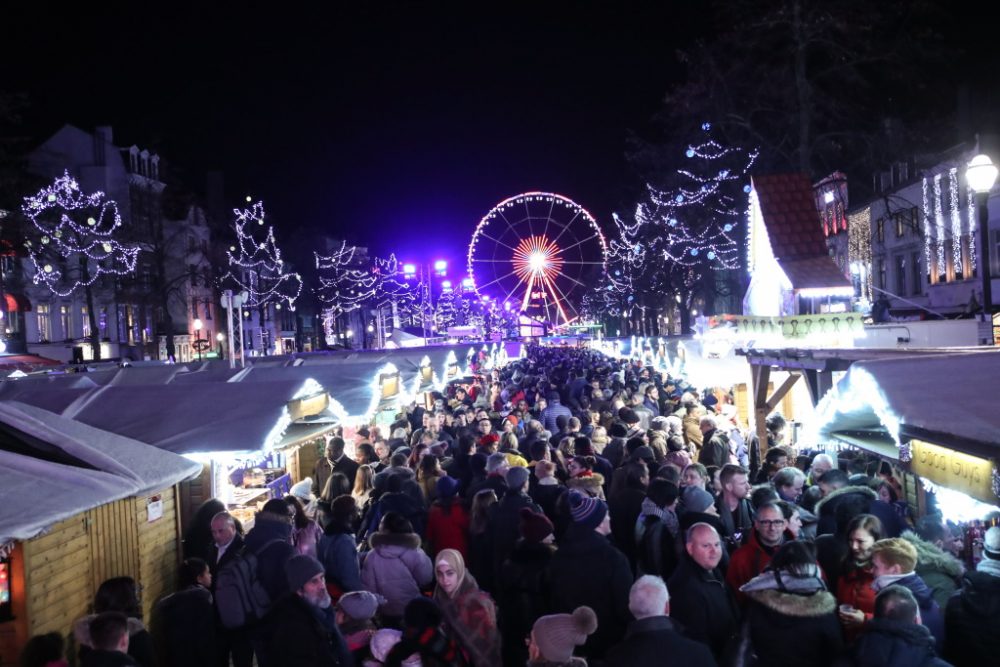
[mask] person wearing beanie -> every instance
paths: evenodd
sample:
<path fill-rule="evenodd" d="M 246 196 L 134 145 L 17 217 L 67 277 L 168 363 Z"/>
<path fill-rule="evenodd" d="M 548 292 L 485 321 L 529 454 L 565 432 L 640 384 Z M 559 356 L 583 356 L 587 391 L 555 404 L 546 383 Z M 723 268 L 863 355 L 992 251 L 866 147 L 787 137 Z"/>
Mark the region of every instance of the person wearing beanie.
<path fill-rule="evenodd" d="M 633 577 L 626 556 L 606 539 L 610 532 L 610 521 L 607 506 L 602 500 L 570 490 L 563 496 L 570 523 L 549 566 L 551 613 L 572 613 L 578 606 L 592 607 L 602 624 L 588 639 L 581 652 L 584 657 L 598 659 L 603 657 L 606 651 L 623 637 L 629 619 L 628 596 Z"/>
<path fill-rule="evenodd" d="M 963 576 L 961 590 L 948 601 L 945 613 L 945 644 L 944 657 L 957 667 L 965 667 L 991 664 L 1000 654 L 1000 527 L 993 526 L 987 530 L 984 537 L 983 557 L 974 570 L 967 571 Z"/>
<path fill-rule="evenodd" d="M 369 655 L 369 647 L 372 636 L 377 629 L 373 619 L 380 605 L 386 601 L 382 596 L 366 591 L 354 591 L 345 594 L 337 601 L 335 618 L 339 629 L 348 647 L 355 659 L 355 664 Z"/>
<path fill-rule="evenodd" d="M 680 665 L 687 667 L 715 667 L 716 662 L 706 645 L 683 636 L 676 630 L 670 616 L 670 597 L 666 586 L 660 576 L 644 575 L 636 580 L 629 589 L 629 608 L 635 620 L 630 623 L 625 638 L 608 652 L 604 664 L 608 667 L 628 667 L 665 664 Z"/>
<path fill-rule="evenodd" d="M 469 515 L 463 502 L 457 496 L 459 481 L 447 475 L 440 478 L 437 483 L 437 498 L 432 504 L 429 511 L 426 531 L 427 551 L 432 554 L 444 549 L 456 549 L 466 558 L 468 554 Z"/>
<path fill-rule="evenodd" d="M 258 661 L 263 664 L 285 667 L 312 665 L 319 667 L 330 667 L 353 664 L 353 657 L 338 628 L 331 598 L 326 588 L 323 563 L 307 555 L 296 555 L 288 560 L 283 569 L 290 594 L 276 603 L 269 617 L 271 625 L 270 640 L 265 659 L 258 655 Z"/>
<path fill-rule="evenodd" d="M 921 623 L 927 627 L 935 639 L 937 652 L 942 652 L 945 632 L 943 614 L 933 596 L 933 592 L 915 571 L 918 555 L 916 548 L 908 541 L 902 538 L 880 539 L 873 545 L 871 559 L 874 579 L 872 587 L 877 592 L 890 585 L 899 585 L 909 589 L 916 599 L 920 608 Z"/>
<path fill-rule="evenodd" d="M 434 569 L 436 584 L 432 599 L 440 609 L 448 635 L 457 641 L 476 667 L 501 667 L 501 638 L 498 627 L 496 606 L 488 594 L 480 590 L 475 579 L 467 570 L 461 554 L 454 550 L 444 550 L 434 558 Z"/>
<path fill-rule="evenodd" d="M 529 667 L 584 667 L 588 664 L 585 659 L 572 657 L 576 647 L 582 645 L 586 640 L 598 627 L 598 620 L 593 610 L 585 606 L 580 606 L 570 614 L 553 614 L 540 617 L 534 624 L 530 633 L 530 642 L 528 647 Z"/>
<path fill-rule="evenodd" d="M 548 567 L 555 550 L 552 522 L 544 515 L 524 506 L 520 511 L 519 538 L 509 557 L 502 565 L 498 581 L 498 599 L 503 635 L 503 652 L 504 664 L 524 664 L 528 658 L 527 649 L 523 640 L 530 630 L 535 619 L 548 612 Z"/>

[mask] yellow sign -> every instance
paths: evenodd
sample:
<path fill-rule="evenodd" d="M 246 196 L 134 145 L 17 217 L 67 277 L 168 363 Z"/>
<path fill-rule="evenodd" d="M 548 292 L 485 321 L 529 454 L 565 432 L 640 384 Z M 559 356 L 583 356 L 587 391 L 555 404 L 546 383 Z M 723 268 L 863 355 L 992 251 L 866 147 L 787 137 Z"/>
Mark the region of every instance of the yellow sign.
<path fill-rule="evenodd" d="M 300 420 L 304 417 L 318 414 L 324 410 L 329 406 L 329 395 L 326 391 L 313 396 L 289 401 L 287 408 L 292 421 Z"/>
<path fill-rule="evenodd" d="M 994 466 L 992 461 L 957 452 L 950 449 L 918 440 L 910 440 L 912 459 L 910 468 L 913 472 L 942 486 L 959 491 L 984 502 L 994 504 L 996 499 L 992 492 L 991 478 Z"/>

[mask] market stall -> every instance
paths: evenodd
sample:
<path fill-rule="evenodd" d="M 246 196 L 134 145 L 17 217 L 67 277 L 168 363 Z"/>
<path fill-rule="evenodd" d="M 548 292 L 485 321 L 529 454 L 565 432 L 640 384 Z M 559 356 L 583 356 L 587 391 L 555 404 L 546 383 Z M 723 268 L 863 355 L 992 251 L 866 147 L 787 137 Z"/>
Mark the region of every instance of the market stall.
<path fill-rule="evenodd" d="M 818 405 L 816 438 L 822 443 L 864 450 L 878 455 L 918 481 L 918 487 L 910 500 L 917 515 L 938 511 L 947 519 L 961 524 L 973 545 L 985 526 L 1000 521 L 1000 474 L 996 468 L 1000 451 L 1000 411 L 996 410 L 994 394 L 1000 367 L 1000 350 L 982 351 L 880 359 L 854 363 L 841 380 Z"/>

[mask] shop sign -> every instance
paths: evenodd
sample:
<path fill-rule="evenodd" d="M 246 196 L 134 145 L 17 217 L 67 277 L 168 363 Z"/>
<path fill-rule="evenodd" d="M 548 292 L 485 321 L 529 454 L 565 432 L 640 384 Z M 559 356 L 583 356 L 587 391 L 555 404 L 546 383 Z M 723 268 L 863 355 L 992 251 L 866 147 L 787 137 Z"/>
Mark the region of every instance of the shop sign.
<path fill-rule="evenodd" d="M 329 393 L 322 392 L 312 396 L 298 399 L 294 399 L 288 402 L 287 407 L 290 418 L 294 421 L 301 419 L 304 417 L 318 414 L 326 410 L 330 403 Z"/>
<path fill-rule="evenodd" d="M 914 439 L 910 441 L 912 455 L 911 468 L 912 472 L 942 486 L 961 492 L 985 502 L 996 502 L 992 490 L 992 474 L 994 466 L 991 460 L 976 457 L 923 441 Z"/>
<path fill-rule="evenodd" d="M 147 522 L 151 523 L 163 517 L 163 504 L 162 497 L 159 495 L 147 498 Z"/>

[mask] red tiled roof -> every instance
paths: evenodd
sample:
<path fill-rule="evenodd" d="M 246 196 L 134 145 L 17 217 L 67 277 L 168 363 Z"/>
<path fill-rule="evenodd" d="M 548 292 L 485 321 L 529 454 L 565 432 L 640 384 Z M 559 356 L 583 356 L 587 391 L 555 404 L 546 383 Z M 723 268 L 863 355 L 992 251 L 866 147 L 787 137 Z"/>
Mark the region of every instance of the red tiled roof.
<path fill-rule="evenodd" d="M 823 236 L 821 220 L 816 206 L 812 184 L 805 174 L 752 175 L 752 183 L 757 195 L 760 208 L 775 258 L 779 261 L 829 255 Z"/>
<path fill-rule="evenodd" d="M 752 175 L 752 183 L 756 193 L 773 254 L 795 290 L 815 288 L 850 286 L 850 282 L 831 258 L 824 239 L 823 229 L 811 182 L 805 174 Z"/>

